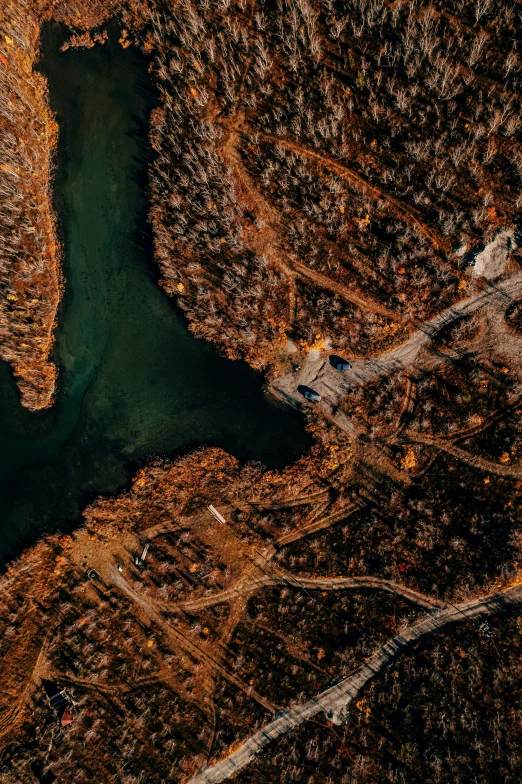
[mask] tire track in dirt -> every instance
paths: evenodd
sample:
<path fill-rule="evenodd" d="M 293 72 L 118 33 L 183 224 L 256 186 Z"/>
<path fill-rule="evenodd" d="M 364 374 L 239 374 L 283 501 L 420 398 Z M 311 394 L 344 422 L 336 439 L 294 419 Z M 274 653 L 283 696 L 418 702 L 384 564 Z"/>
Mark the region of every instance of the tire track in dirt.
<path fill-rule="evenodd" d="M 298 154 L 315 161 L 325 168 L 336 173 L 358 191 L 378 202 L 383 202 L 390 207 L 393 212 L 408 224 L 413 224 L 418 230 L 437 250 L 448 248 L 448 241 L 436 230 L 428 226 L 422 219 L 419 212 L 414 208 L 403 203 L 386 193 L 379 187 L 371 184 L 359 174 L 348 167 L 304 145 L 285 138 L 257 131 L 257 136 L 262 140 L 273 144 L 277 144 Z"/>
<path fill-rule="evenodd" d="M 497 463 L 493 461 L 473 454 L 456 446 L 451 442 L 433 437 L 424 436 L 414 433 L 408 433 L 403 437 L 403 441 L 407 443 L 413 443 L 432 446 L 453 456 L 472 467 L 488 473 L 492 473 L 501 476 L 517 478 L 522 477 L 522 466 L 518 464 L 513 465 Z"/>
<path fill-rule="evenodd" d="M 408 319 L 400 314 L 387 308 L 376 301 L 358 294 L 343 284 L 336 282 L 326 275 L 316 272 L 302 263 L 290 258 L 283 248 L 283 244 L 276 228 L 280 220 L 280 214 L 263 196 L 244 167 L 238 150 L 240 134 L 236 126 L 224 125 L 228 132 L 228 138 L 219 151 L 228 169 L 232 172 L 246 206 L 262 220 L 262 226 L 250 225 L 247 231 L 252 247 L 258 255 L 265 256 L 270 262 L 284 271 L 289 283 L 289 321 L 291 326 L 295 317 L 295 278 L 300 277 L 328 290 L 364 310 L 381 315 L 396 322 L 406 323 Z M 241 119 L 236 122 L 240 127 Z"/>
<path fill-rule="evenodd" d="M 297 577 L 284 571 L 276 573 L 237 584 L 214 595 L 181 603 L 179 607 L 191 611 L 205 609 L 233 598 L 239 593 L 247 595 L 252 594 L 265 587 L 281 585 L 287 585 L 299 589 L 327 591 L 341 591 L 351 589 L 359 590 L 365 588 L 380 590 L 400 596 L 418 605 L 430 609 L 445 605 L 442 601 L 401 585 L 393 581 L 375 577 L 317 578 Z"/>
<path fill-rule="evenodd" d="M 151 603 L 132 589 L 127 582 L 119 573 L 115 572 L 112 576 L 112 582 L 137 605 L 142 608 L 145 615 L 164 630 L 174 643 L 194 659 L 203 663 L 214 673 L 219 675 L 242 691 L 248 696 L 255 700 L 268 711 L 273 711 L 276 706 L 227 670 L 211 655 L 195 644 L 164 619 Z"/>
<path fill-rule="evenodd" d="M 33 668 L 20 695 L 9 711 L 0 718 L 0 738 L 11 732 L 15 723 L 21 719 L 25 705 L 36 686 L 36 679 L 43 677 L 47 670 L 47 664 L 46 651 L 51 638 L 51 633 L 48 634 L 41 645 Z"/>
<path fill-rule="evenodd" d="M 306 522 L 298 528 L 285 534 L 278 538 L 277 543 L 280 547 L 299 540 L 304 537 L 316 532 L 327 528 L 340 520 L 347 518 L 361 509 L 361 504 L 350 504 L 326 517 L 316 520 L 312 519 L 310 522 Z"/>
<path fill-rule="evenodd" d="M 463 316 L 479 310 L 486 306 L 496 307 L 504 310 L 511 299 L 519 296 L 522 291 L 522 273 L 518 272 L 497 286 L 488 288 L 446 309 L 427 321 L 405 342 L 396 348 L 371 357 L 352 361 L 352 369 L 347 373 L 340 373 L 322 359 L 306 361 L 296 373 L 287 373 L 271 384 L 270 389 L 275 396 L 291 404 L 301 404 L 303 399 L 298 390 L 299 385 L 315 388 L 335 410 L 339 400 L 352 389 L 377 379 L 393 375 L 408 367 L 414 366 L 420 353 L 429 346 L 434 336 L 442 329 Z M 351 434 L 353 430 L 349 419 L 340 411 L 333 411 L 331 416 L 338 426 Z M 439 357 L 440 361 L 444 361 L 445 357 Z"/>

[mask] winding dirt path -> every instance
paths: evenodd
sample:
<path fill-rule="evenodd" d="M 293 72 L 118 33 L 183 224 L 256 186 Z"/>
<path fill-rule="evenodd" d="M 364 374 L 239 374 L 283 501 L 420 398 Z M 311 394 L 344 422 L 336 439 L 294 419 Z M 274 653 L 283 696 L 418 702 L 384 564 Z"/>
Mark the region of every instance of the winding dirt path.
<path fill-rule="evenodd" d="M 277 509 L 283 509 L 308 504 L 321 497 L 326 496 L 330 493 L 330 488 L 328 487 L 306 495 L 300 496 L 268 504 L 262 501 L 247 501 L 246 503 L 251 506 L 261 507 L 265 511 Z"/>
<path fill-rule="evenodd" d="M 320 287 L 332 292 L 341 298 L 346 300 L 367 312 L 375 313 L 385 317 L 395 322 L 405 323 L 409 323 L 410 319 L 397 311 L 393 311 L 374 300 L 359 295 L 349 289 L 346 285 L 337 282 L 325 275 L 309 268 L 300 262 L 292 260 L 290 268 L 302 279 L 308 280 Z"/>
<path fill-rule="evenodd" d="M 481 433 L 492 425 L 499 421 L 522 405 L 522 398 L 520 397 L 513 402 L 506 405 L 500 409 L 492 412 L 483 418 L 481 422 L 477 424 L 452 433 L 447 436 L 446 441 L 454 442 L 468 439 Z M 421 434 L 410 432 L 407 434 L 414 437 Z"/>
<path fill-rule="evenodd" d="M 14 725 L 22 719 L 25 706 L 31 695 L 36 688 L 38 679 L 44 677 L 48 674 L 48 665 L 46 652 L 53 632 L 49 632 L 39 648 L 35 663 L 26 681 L 26 683 L 21 693 L 11 707 L 9 711 L 1 716 L 0 721 L 0 738 L 14 731 Z"/>
<path fill-rule="evenodd" d="M 351 589 L 371 588 L 388 592 L 402 597 L 423 607 L 431 609 L 445 605 L 442 601 L 413 590 L 389 580 L 369 576 L 365 577 L 313 578 L 299 577 L 283 572 L 242 582 L 211 596 L 204 597 L 184 602 L 179 605 L 182 609 L 191 611 L 204 609 L 234 598 L 239 594 L 252 594 L 262 588 L 284 584 L 300 589 L 327 591 L 339 591 Z"/>
<path fill-rule="evenodd" d="M 410 375 L 407 379 L 407 384 L 401 411 L 398 418 L 393 438 L 398 437 L 407 427 L 414 415 L 418 398 L 418 388 L 417 383 Z"/>
<path fill-rule="evenodd" d="M 115 569 L 111 576 L 113 584 L 117 587 L 132 600 L 134 604 L 140 607 L 147 618 L 162 628 L 167 635 L 176 646 L 187 653 L 194 659 L 206 665 L 211 672 L 219 675 L 256 701 L 268 711 L 273 711 L 276 706 L 230 672 L 217 661 L 211 655 L 195 644 L 162 617 L 152 603 L 136 592 Z"/>
<path fill-rule="evenodd" d="M 238 149 L 240 137 L 241 117 L 234 126 L 228 124 L 224 125 L 228 132 L 228 138 L 220 150 L 224 163 L 232 173 L 245 206 L 261 219 L 259 225 L 252 224 L 246 230 L 250 245 L 255 252 L 283 270 L 288 280 L 289 290 L 289 324 L 291 328 L 295 316 L 296 300 L 295 281 L 296 277 L 309 281 L 366 311 L 378 314 L 394 321 L 403 323 L 409 320 L 398 312 L 391 310 L 377 301 L 356 292 L 347 286 L 334 280 L 328 276 L 311 269 L 304 264 L 290 257 L 286 252 L 276 228 L 279 224 L 281 217 L 277 210 L 263 196 L 244 167 Z"/>
<path fill-rule="evenodd" d="M 310 700 L 286 711 L 246 740 L 238 750 L 190 779 L 189 784 L 215 784 L 226 780 L 245 767 L 270 743 L 316 715 L 322 712 L 334 723 L 341 724 L 346 720 L 346 710 L 351 701 L 356 698 L 364 686 L 397 658 L 400 653 L 418 641 L 456 623 L 502 612 L 513 606 L 519 608 L 522 603 L 522 585 L 518 584 L 499 592 L 451 606 L 447 606 L 421 619 L 391 639 L 373 654 L 370 659 L 349 676 Z"/>
<path fill-rule="evenodd" d="M 391 196 L 375 185 L 371 184 L 359 174 L 348 167 L 304 145 L 285 138 L 257 131 L 257 136 L 264 141 L 279 145 L 300 155 L 315 161 L 325 168 L 336 173 L 356 190 L 376 201 L 381 201 L 388 205 L 392 211 L 409 225 L 415 226 L 421 235 L 425 237 L 436 249 L 447 248 L 448 242 L 439 232 L 427 225 L 422 219 L 419 212 L 414 208 Z"/>
<path fill-rule="evenodd" d="M 283 546 L 299 540 L 306 536 L 329 527 L 338 521 L 349 517 L 361 509 L 361 504 L 352 503 L 327 516 L 307 521 L 299 527 L 281 536 L 277 540 L 277 545 Z"/>
<path fill-rule="evenodd" d="M 409 433 L 404 436 L 403 440 L 407 443 L 414 443 L 432 446 L 453 456 L 470 466 L 485 472 L 508 477 L 518 478 L 522 477 L 522 466 L 519 464 L 512 465 L 508 464 L 501 464 L 473 454 L 456 446 L 451 442 L 433 437 L 424 436 L 416 433 Z"/>

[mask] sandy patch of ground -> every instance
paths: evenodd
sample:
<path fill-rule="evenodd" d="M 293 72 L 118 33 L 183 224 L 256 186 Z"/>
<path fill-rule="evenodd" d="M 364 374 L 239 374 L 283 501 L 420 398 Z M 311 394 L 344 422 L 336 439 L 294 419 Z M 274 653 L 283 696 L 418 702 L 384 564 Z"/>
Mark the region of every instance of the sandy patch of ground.
<path fill-rule="evenodd" d="M 503 273 L 514 243 L 513 231 L 508 229 L 504 229 L 497 233 L 493 240 L 476 256 L 472 274 L 475 276 L 482 276 L 489 280 L 497 278 Z"/>

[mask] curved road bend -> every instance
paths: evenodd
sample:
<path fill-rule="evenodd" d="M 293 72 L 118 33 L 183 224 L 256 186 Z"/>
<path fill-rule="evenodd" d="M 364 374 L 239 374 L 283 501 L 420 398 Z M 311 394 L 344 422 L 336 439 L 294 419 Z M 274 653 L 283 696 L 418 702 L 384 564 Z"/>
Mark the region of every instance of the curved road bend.
<path fill-rule="evenodd" d="M 184 610 L 191 611 L 204 609 L 229 600 L 236 597 L 238 593 L 246 595 L 255 593 L 265 587 L 281 585 L 289 585 L 298 589 L 329 591 L 342 591 L 350 589 L 361 589 L 368 588 L 385 591 L 402 597 L 416 604 L 428 609 L 444 606 L 443 602 L 389 580 L 368 576 L 355 577 L 319 578 L 297 577 L 285 572 L 275 572 L 274 574 L 254 579 L 247 582 L 237 584 L 218 593 L 196 599 L 180 602 L 179 606 Z"/>
<path fill-rule="evenodd" d="M 522 605 L 522 585 L 519 584 L 500 592 L 444 608 L 424 617 L 390 640 L 375 653 L 351 675 L 307 702 L 294 707 L 272 721 L 252 736 L 235 752 L 211 767 L 203 770 L 189 780 L 188 784 L 215 784 L 224 781 L 243 768 L 269 743 L 322 711 L 330 720 L 338 724 L 343 723 L 347 706 L 359 693 L 366 683 L 388 666 L 401 652 L 415 642 L 452 624 L 486 615 L 496 614 L 510 607 Z"/>

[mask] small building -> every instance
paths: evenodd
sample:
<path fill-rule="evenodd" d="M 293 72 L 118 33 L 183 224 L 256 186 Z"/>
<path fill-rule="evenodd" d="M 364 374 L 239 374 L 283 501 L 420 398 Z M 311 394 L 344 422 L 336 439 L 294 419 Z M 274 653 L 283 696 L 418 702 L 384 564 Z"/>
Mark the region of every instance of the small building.
<path fill-rule="evenodd" d="M 66 726 L 74 721 L 74 716 L 71 710 L 72 704 L 72 699 L 66 689 L 60 689 L 56 683 L 46 679 L 42 679 L 42 685 L 48 698 L 50 704 L 62 726 Z"/>

